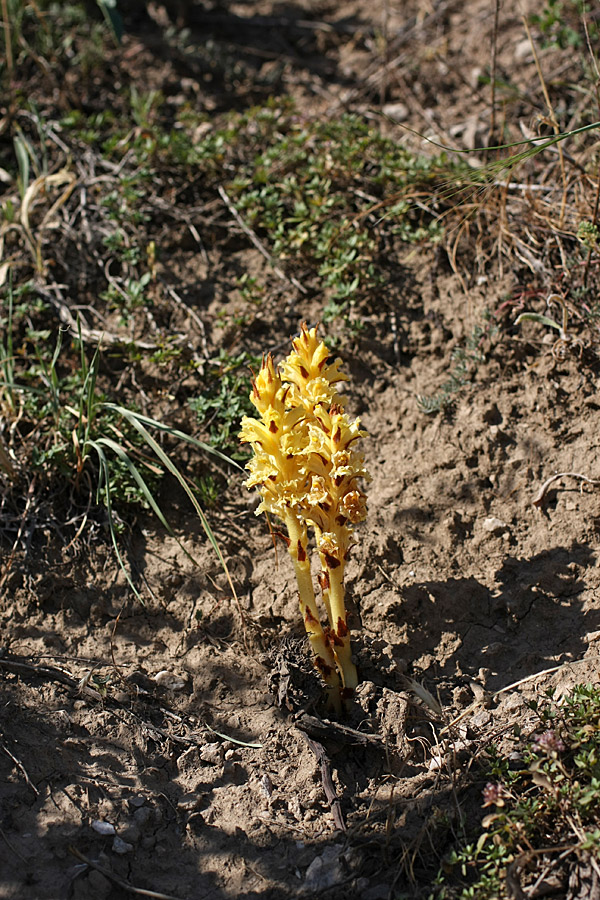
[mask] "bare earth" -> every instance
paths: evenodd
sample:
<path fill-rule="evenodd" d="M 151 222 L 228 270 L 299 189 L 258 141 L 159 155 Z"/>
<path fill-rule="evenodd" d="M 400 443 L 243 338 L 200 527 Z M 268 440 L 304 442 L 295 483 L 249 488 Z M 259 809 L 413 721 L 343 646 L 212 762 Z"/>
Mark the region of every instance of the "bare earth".
<path fill-rule="evenodd" d="M 588 479 L 598 478 L 598 362 L 589 342 L 556 358 L 540 325 L 512 326 L 533 285 L 543 294 L 549 280 L 527 268 L 526 242 L 503 253 L 496 231 L 482 263 L 460 245 L 454 269 L 436 246 L 405 247 L 394 278 L 364 317 L 364 331 L 352 341 L 335 325 L 348 382 L 348 409 L 368 431 L 369 513 L 349 562 L 348 581 L 355 651 L 362 681 L 353 709 L 340 724 L 320 720 L 318 683 L 306 658 L 292 569 L 283 549 L 276 560 L 271 537 L 236 472 L 209 517 L 240 597 L 237 605 L 196 517 L 177 496 L 168 515 L 179 537 L 201 565 L 195 568 L 179 546 L 148 517 L 132 536 L 129 558 L 147 586 L 145 607 L 131 596 L 105 535 L 83 549 L 49 531 L 29 555 L 2 550 L 5 577 L 0 612 L 1 745 L 0 896 L 16 900 L 122 898 L 138 887 L 185 900 L 216 898 L 358 897 L 369 900 L 428 895 L 459 809 L 476 824 L 482 814 L 477 759 L 494 742 L 510 754 L 515 722 L 533 729 L 525 703 L 545 689 L 598 680 L 600 625 L 600 492 Z M 394 123 L 394 114 L 417 132 L 468 150 L 487 140 L 490 127 L 489 86 L 477 85 L 477 72 L 491 65 L 493 2 L 302 2 L 291 8 L 266 2 L 229 4 L 228 13 L 283 18 L 242 33 L 215 29 L 213 40 L 239 53 L 253 51 L 257 82 L 240 86 L 237 105 L 265 102 L 267 72 L 279 66 L 277 91 L 294 94 L 300 109 L 334 116 L 349 108 L 367 115 L 388 111 L 382 126 L 418 153 L 435 152 L 423 140 Z M 243 335 L 244 346 L 257 355 L 272 349 L 280 359 L 301 322 L 318 320 L 321 301 L 269 276 L 269 265 L 240 231 L 226 258 L 215 244 L 202 260 L 193 245 L 170 247 L 162 270 L 178 284 L 203 283 L 196 310 L 205 322 L 211 353 L 225 340 L 214 324 L 219 310 L 233 305 L 227 271 L 261 273 L 274 287 L 262 320 Z M 531 127 L 535 109 L 545 109 L 517 2 L 501 4 L 497 67 L 517 87 L 498 114 Z M 454 365 L 451 355 L 481 321 L 485 310 L 492 316 L 468 384 L 449 415 L 424 415 L 415 398 L 438 392 Z M 166 89 L 181 76 L 143 22 L 113 53 L 146 84 Z M 203 94 L 219 111 L 229 102 L 214 84 Z M 556 473 L 569 473 L 549 485 L 540 502 L 533 504 L 544 482 Z M 391 48 L 384 62 L 380 50 L 384 28 Z M 199 344 L 201 335 L 190 319 L 190 340 Z"/>

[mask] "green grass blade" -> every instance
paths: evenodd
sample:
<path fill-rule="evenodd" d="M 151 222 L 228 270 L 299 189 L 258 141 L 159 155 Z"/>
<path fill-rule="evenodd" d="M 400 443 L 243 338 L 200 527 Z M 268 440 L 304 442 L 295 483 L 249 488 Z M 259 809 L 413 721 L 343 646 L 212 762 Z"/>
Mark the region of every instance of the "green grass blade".
<path fill-rule="evenodd" d="M 101 445 L 95 441 L 89 441 L 88 446 L 95 450 L 98 458 L 100 471 L 98 486 L 98 492 L 104 490 L 104 494 L 108 518 L 109 531 L 114 550 L 120 567 L 128 583 L 137 599 L 145 606 L 144 601 L 127 570 L 119 548 L 117 538 L 112 519 L 112 511 L 110 477 L 110 470 L 107 458 Z"/>
<path fill-rule="evenodd" d="M 177 537 L 153 495 L 144 478 L 140 471 L 126 451 L 115 441 L 107 437 L 102 437 L 93 442 L 97 445 L 109 448 L 124 462 L 132 476 L 140 488 L 144 497 L 162 525 L 170 536 L 174 538 L 181 549 L 187 557 L 195 566 L 200 567 L 198 562 Z"/>
<path fill-rule="evenodd" d="M 515 321 L 514 325 L 518 325 L 525 321 L 530 321 L 551 327 L 560 332 L 562 331 L 561 325 L 554 320 L 542 314 L 534 313 L 522 313 Z"/>
<path fill-rule="evenodd" d="M 86 447 L 88 443 L 98 404 L 95 392 L 99 361 L 100 346 L 98 344 L 91 362 L 86 372 L 85 378 L 80 397 L 80 422 L 84 422 L 83 451 L 84 458 L 86 454 Z"/>
<path fill-rule="evenodd" d="M 117 442 L 110 438 L 106 437 L 101 437 L 93 441 L 95 447 L 99 446 L 108 448 L 124 462 L 132 476 L 140 488 L 145 499 L 163 526 L 172 534 L 172 530 L 169 525 L 140 471 L 126 451 Z"/>
<path fill-rule="evenodd" d="M 123 461 L 142 492 L 144 497 L 161 524 L 170 536 L 174 538 L 181 550 L 194 566 L 199 568 L 200 564 L 197 559 L 193 556 L 178 538 L 155 499 L 143 476 L 125 449 L 111 438 L 105 436 L 95 440 L 94 445 L 108 448 Z"/>
<path fill-rule="evenodd" d="M 214 550 L 220 562 L 235 600 L 239 602 L 227 565 L 210 525 L 194 493 L 182 474 L 146 428 L 139 416 L 124 408 L 107 404 L 121 413 L 141 435 L 145 442 L 153 451 L 164 467 L 177 479 L 189 498 L 199 518 L 206 535 Z M 163 426 L 162 430 L 172 434 L 172 430 Z M 155 421 L 150 419 L 151 424 Z"/>
<path fill-rule="evenodd" d="M 104 403 L 104 408 L 111 409 L 115 411 L 120 415 L 127 419 L 133 424 L 134 419 L 144 426 L 149 426 L 165 433 L 177 439 L 185 442 L 217 457 L 242 472 L 244 471 L 242 466 L 210 445 L 195 438 L 181 431 L 156 420 L 115 404 L 109 403 Z"/>

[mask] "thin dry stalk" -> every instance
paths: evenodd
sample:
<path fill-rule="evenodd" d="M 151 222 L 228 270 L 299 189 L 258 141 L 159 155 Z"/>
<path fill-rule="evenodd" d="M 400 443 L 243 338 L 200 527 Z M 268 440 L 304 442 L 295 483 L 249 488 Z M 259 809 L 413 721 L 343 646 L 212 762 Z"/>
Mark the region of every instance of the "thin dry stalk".
<path fill-rule="evenodd" d="M 526 17 L 524 15 L 522 19 L 531 47 L 534 58 L 536 69 L 548 111 L 549 121 L 553 129 L 555 134 L 559 134 L 560 130 L 556 116 L 550 100 L 544 76 L 542 71 L 537 52 Z M 557 143 L 557 151 L 559 156 L 563 186 L 563 194 L 561 204 L 561 211 L 559 219 L 559 228 L 562 228 L 563 224 L 567 193 L 567 182 L 564 155 L 561 142 Z"/>
<path fill-rule="evenodd" d="M 491 77 L 491 97 L 490 101 L 491 109 L 491 116 L 488 143 L 495 143 L 496 123 L 496 87 L 498 30 L 499 20 L 500 0 L 495 0 L 494 21 L 493 27 L 492 44 Z"/>
<path fill-rule="evenodd" d="M 10 82 L 13 80 L 14 62 L 12 50 L 12 35 L 8 10 L 8 4 L 7 0 L 2 0 L 2 12 L 3 20 L 4 40 L 6 56 L 6 61 Z"/>

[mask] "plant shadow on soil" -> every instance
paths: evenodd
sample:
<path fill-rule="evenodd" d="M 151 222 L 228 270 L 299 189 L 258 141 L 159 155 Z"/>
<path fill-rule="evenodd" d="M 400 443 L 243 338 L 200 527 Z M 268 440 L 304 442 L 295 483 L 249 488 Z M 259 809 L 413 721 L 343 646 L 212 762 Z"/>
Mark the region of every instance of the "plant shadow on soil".
<path fill-rule="evenodd" d="M 584 610 L 576 599 L 585 586 L 581 574 L 593 565 L 595 555 L 585 543 L 559 547 L 527 558 L 506 554 L 493 575 L 494 590 L 472 577 L 422 582 L 400 588 L 379 613 L 365 613 L 365 636 L 356 635 L 356 648 L 365 661 L 365 690 L 375 692 L 368 715 L 351 723 L 384 736 L 380 745 L 357 746 L 335 734 L 319 737 L 337 774 L 337 792 L 350 829 L 345 835 L 333 829 L 327 805 L 320 807 L 316 830 L 276 819 L 295 795 L 307 803 L 300 772 L 320 791 L 320 771 L 294 724 L 276 708 L 268 692 L 265 665 L 231 644 L 237 614 L 227 601 L 194 627 L 190 600 L 202 594 L 202 581 L 193 570 L 147 609 L 130 600 L 123 612 L 114 637 L 117 661 L 138 667 L 119 700 L 114 697 L 117 681 L 104 701 L 82 701 L 78 692 L 31 677 L 8 676 L 0 722 L 3 744 L 21 763 L 40 793 L 36 798 L 5 750 L 0 756 L 3 786 L 2 829 L 15 853 L 2 844 L 6 888 L 11 898 L 120 898 L 129 894 L 70 855 L 69 846 L 128 883 L 187 897 L 193 883 L 195 896 L 221 898 L 234 896 L 272 900 L 295 893 L 312 862 L 326 850 L 339 880 L 327 896 L 342 896 L 344 879 L 377 877 L 405 879 L 393 847 L 417 847 L 435 810 L 452 822 L 457 813 L 453 791 L 407 738 L 427 733 L 427 715 L 417 709 L 418 726 L 409 717 L 410 700 L 400 693 L 404 680 L 385 670 L 385 640 L 368 647 L 368 631 L 385 635 L 386 624 L 415 623 L 405 645 L 391 648 L 405 657 L 409 673 L 421 678 L 447 702 L 446 692 L 489 669 L 485 686 L 495 691 L 561 660 L 571 661 L 584 654 L 583 635 L 598 628 L 600 613 Z M 43 643 L 52 653 L 71 652 L 65 637 L 74 628 L 85 642 L 76 653 L 108 658 L 107 638 L 117 617 L 123 585 L 115 592 L 76 585 L 80 578 L 61 580 L 57 572 L 49 574 L 37 615 L 28 617 L 19 606 L 15 636 Z M 253 741 L 253 735 L 271 735 L 259 760 L 248 753 L 205 732 L 197 746 L 187 739 L 193 718 L 239 741 Z M 182 665 L 191 680 L 177 697 L 160 692 L 150 676 L 159 659 Z M 281 639 L 286 620 L 265 614 L 250 632 L 253 650 Z M 151 583 L 165 570 L 166 557 L 153 553 L 142 535 L 132 546 L 131 561 L 143 559 Z M 282 743 L 282 760 L 270 771 L 280 780 L 272 797 L 262 796 L 258 777 L 269 769 L 272 741 Z M 469 770 L 460 789 L 476 816 L 481 805 L 479 772 Z M 95 834 L 90 824 L 97 819 L 115 824 L 117 836 L 135 848 L 121 856 L 111 849 L 115 836 Z M 392 843 L 369 838 L 371 828 L 386 828 L 394 822 Z M 238 584 L 253 582 L 247 565 L 234 576 Z M 231 814 L 231 795 L 240 790 L 238 818 Z M 359 595 L 368 565 L 354 589 Z M 220 578 L 216 560 L 207 569 Z"/>
<path fill-rule="evenodd" d="M 39 793 L 37 797 L 30 788 L 26 803 L 22 798 L 22 789 L 5 754 L 1 757 L 3 789 L 2 831 L 11 833 L 11 844 L 2 844 L 0 885 L 8 892 L 4 896 L 47 898 L 69 897 L 92 898 L 109 896 L 115 900 L 131 896 L 131 892 L 99 877 L 71 853 L 72 848 L 112 874 L 140 888 L 157 889 L 157 879 L 144 877 L 150 860 L 160 855 L 162 889 L 177 894 L 179 883 L 193 880 L 196 897 L 229 898 L 231 892 L 221 889 L 213 873 L 204 871 L 203 857 L 245 859 L 249 874 L 255 866 L 264 871 L 264 880 L 285 882 L 289 877 L 288 857 L 298 856 L 295 839 L 277 838 L 277 864 L 272 853 L 265 854 L 265 842 L 256 842 L 240 828 L 234 827 L 231 833 L 205 823 L 201 810 L 209 805 L 211 792 L 232 782 L 229 776 L 196 783 L 197 797 L 189 797 L 176 783 L 177 757 L 163 754 L 150 736 L 140 743 L 142 732 L 104 738 L 102 751 L 87 759 L 76 746 L 88 736 L 81 729 L 57 728 L 49 718 L 30 718 L 28 736 L 11 737 L 10 743 Z M 115 832 L 105 836 L 95 833 L 92 822 L 114 822 L 125 842 L 139 841 L 134 860 L 110 852 Z M 132 754 L 138 769 L 132 777 L 123 772 L 125 756 Z M 116 775 L 113 783 L 95 779 L 94 769 Z M 6 719 L 11 700 L 3 708 L 3 732 L 8 732 Z M 98 713 L 107 726 L 115 711 Z M 279 890 L 275 888 L 259 896 L 276 898 Z M 254 891 L 239 893 L 240 897 L 258 896 Z M 36 874 L 44 870 L 43 883 Z M 19 702 L 16 691 L 11 702 Z"/>
<path fill-rule="evenodd" d="M 496 589 L 492 591 L 474 577 L 427 582 L 403 588 L 400 599 L 389 607 L 389 616 L 397 622 L 426 623 L 426 627 L 412 635 L 406 646 L 406 658 L 429 674 L 445 678 L 462 674 L 473 676 L 483 667 L 488 669 L 489 687 L 498 690 L 545 667 L 555 665 L 558 659 L 571 662 L 584 655 L 587 646 L 583 638 L 600 627 L 600 611 L 583 610 L 576 597 L 586 589 L 585 581 L 576 572 L 594 564 L 595 554 L 586 544 L 576 544 L 570 548 L 557 547 L 526 559 L 508 555 L 495 574 Z M 440 656 L 440 648 L 446 635 L 456 638 Z M 426 662 L 428 654 L 434 657 L 430 670 Z"/>
<path fill-rule="evenodd" d="M 341 71 L 331 53 L 340 41 L 355 41 L 361 33 L 373 32 L 373 28 L 356 15 L 348 15 L 327 22 L 327 30 L 311 26 L 311 11 L 294 4 L 282 4 L 280 9 L 275 6 L 270 17 L 251 13 L 242 17 L 227 9 L 226 4 L 208 11 L 203 5 L 175 1 L 164 5 L 173 25 L 183 34 L 181 48 L 172 40 L 165 40 L 165 28 L 149 16 L 146 2 L 129 3 L 125 16 L 125 33 L 140 40 L 156 58 L 167 60 L 178 77 L 171 90 L 178 92 L 180 79 L 198 78 L 202 80 L 203 93 L 213 96 L 217 109 L 245 108 L 250 103 L 261 103 L 274 95 L 286 93 L 286 70 L 290 65 L 309 82 L 315 79 L 347 86 L 353 85 L 353 80 Z M 95 4 L 88 3 L 91 13 Z"/>
<path fill-rule="evenodd" d="M 272 900 L 295 893 L 293 882 L 320 853 L 336 867 L 338 882 L 379 872 L 382 862 L 378 848 L 365 852 L 369 837 L 335 832 L 327 821 L 306 841 L 302 829 L 289 826 L 284 837 L 277 811 L 287 809 L 290 787 L 282 783 L 267 802 L 263 795 L 248 829 L 246 808 L 225 828 L 212 824 L 210 807 L 218 795 L 247 789 L 249 772 L 216 742 L 197 746 L 176 734 L 166 735 L 161 696 L 85 702 L 83 693 L 40 679 L 34 672 L 7 675 L 0 724 L 4 754 L 0 754 L 0 776 L 3 786 L 0 854 L 2 874 L 0 883 L 10 898 L 97 900 L 130 896 L 131 891 L 118 884 L 119 878 L 131 885 L 188 897 L 192 883 L 195 897 L 220 899 L 233 896 L 230 888 L 223 888 L 222 876 L 235 866 L 250 889 L 237 888 L 236 897 Z M 360 823 L 364 798 L 355 799 L 356 792 L 370 793 L 371 778 L 386 773 L 393 747 L 352 747 L 336 739 L 324 742 L 339 771 L 342 804 L 351 817 L 355 807 Z M 424 784 L 416 807 L 408 795 L 393 807 L 395 817 L 403 820 L 403 840 L 417 828 L 420 814 L 432 803 L 446 805 L 445 791 L 429 792 Z M 384 799 L 372 802 L 372 822 L 389 813 L 389 803 Z M 268 718 L 279 729 L 285 724 L 279 711 L 271 707 Z M 204 869 L 204 858 L 220 872 Z M 212 674 L 217 681 L 222 675 L 217 664 Z M 400 766 L 408 776 L 414 768 Z M 40 694 L 46 705 L 40 714 Z M 105 879 L 102 868 L 113 877 Z M 343 896 L 330 890 L 328 896 Z"/>

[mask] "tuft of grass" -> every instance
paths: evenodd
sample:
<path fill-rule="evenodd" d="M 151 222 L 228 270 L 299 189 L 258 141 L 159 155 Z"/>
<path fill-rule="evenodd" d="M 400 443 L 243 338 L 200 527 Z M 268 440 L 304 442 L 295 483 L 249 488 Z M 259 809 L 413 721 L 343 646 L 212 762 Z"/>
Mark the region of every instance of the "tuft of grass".
<path fill-rule="evenodd" d="M 105 507 L 107 526 L 116 556 L 131 588 L 137 597 L 141 597 L 124 563 L 118 538 L 123 522 L 133 511 L 143 509 L 152 512 L 169 534 L 175 535 L 157 499 L 161 480 L 167 474 L 177 480 L 192 504 L 228 578 L 234 597 L 235 593 L 223 555 L 199 500 L 195 484 L 177 466 L 162 439 L 185 443 L 230 465 L 239 466 L 216 448 L 135 409 L 115 403 L 98 388 L 101 354 L 98 346 L 88 362 L 81 331 L 74 341 L 65 344 L 65 333 L 59 329 L 52 352 L 45 349 L 52 336 L 51 332 L 28 331 L 17 354 L 14 334 L 14 299 L 9 280 L 7 295 L 8 316 L 1 322 L 3 335 L 0 343 L 0 407 L 10 424 L 10 446 L 0 445 L 0 466 L 7 472 L 18 491 L 20 473 L 37 473 L 41 489 L 62 486 L 63 492 L 79 498 L 80 505 L 95 503 Z"/>

